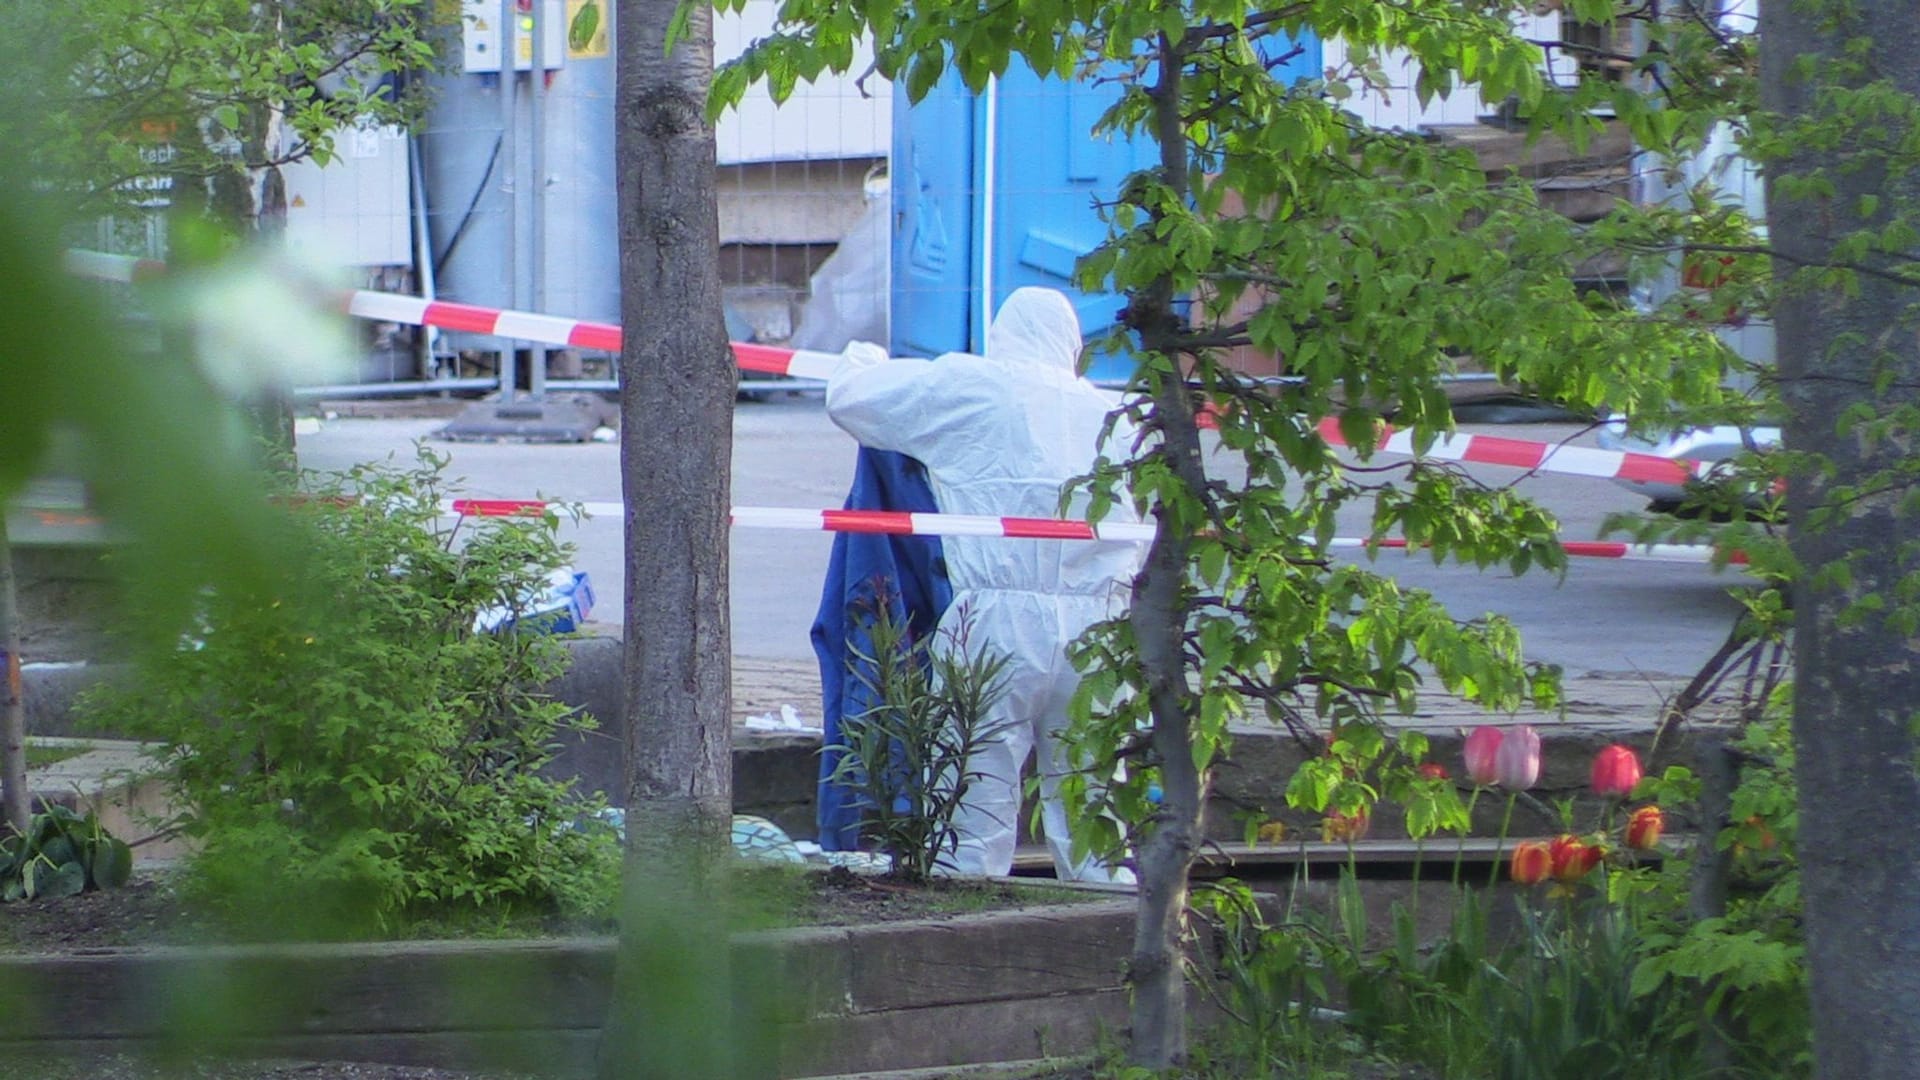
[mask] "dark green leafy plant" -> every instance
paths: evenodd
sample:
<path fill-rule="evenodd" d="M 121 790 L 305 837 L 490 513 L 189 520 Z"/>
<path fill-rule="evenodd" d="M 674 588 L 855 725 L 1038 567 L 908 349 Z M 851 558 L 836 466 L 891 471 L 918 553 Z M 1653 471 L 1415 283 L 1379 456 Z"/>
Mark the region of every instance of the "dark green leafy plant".
<path fill-rule="evenodd" d="M 1626 912 L 1612 906 L 1571 904 L 1539 913 L 1523 904 L 1513 933 L 1490 927 L 1487 907 L 1472 889 L 1452 888 L 1453 916 L 1445 933 L 1423 941 L 1410 910 L 1394 904 L 1384 940 L 1374 940 L 1357 879 L 1344 871 L 1330 911 L 1293 910 L 1269 923 L 1243 887 L 1209 891 L 1204 909 L 1219 930 L 1220 948 L 1208 987 L 1236 1020 L 1223 1047 L 1253 1075 L 1287 1075 L 1355 1038 L 1394 1061 L 1425 1066 L 1441 1077 L 1507 1080 L 1569 1080 L 1603 1076 L 1692 1077 L 1703 1076 L 1683 994 L 1671 989 L 1633 987 L 1630 976 L 1652 947 Z"/>
<path fill-rule="evenodd" d="M 423 447 L 413 469 L 365 465 L 338 476 L 310 476 L 281 503 L 306 542 L 300 559 L 259 588 L 242 581 L 206 590 L 196 618 L 170 643 L 143 657 L 139 679 L 91 699 L 96 724 L 160 743 L 158 759 L 182 815 L 181 828 L 199 844 L 183 888 L 262 932 L 327 937 L 389 930 L 415 916 L 590 907 L 610 900 L 618 846 L 607 832 L 567 827 L 598 807 L 540 771 L 552 759 L 555 732 L 587 721 L 532 689 L 562 672 L 568 653 L 550 634 L 483 632 L 476 615 L 492 608 L 517 616 L 566 557 L 554 517 L 451 521 L 441 516 L 446 460 Z"/>
<path fill-rule="evenodd" d="M 1727 1047 L 1731 1065 L 1746 1075 L 1809 1076 L 1813 1064 L 1797 836 L 1798 813 L 1793 774 L 1795 755 L 1786 713 L 1787 695 L 1779 693 L 1769 708 L 1769 718 L 1748 728 L 1735 745 L 1740 767 L 1739 784 L 1732 790 L 1727 824 L 1714 840 L 1716 850 L 1732 856 L 1724 914 L 1699 919 L 1688 902 L 1696 881 L 1698 852 L 1667 860 L 1638 901 L 1651 948 L 1633 971 L 1631 988 L 1639 994 L 1677 987 L 1701 1002 L 1701 1018 Z M 1689 771 L 1675 766 L 1656 783 L 1655 795 L 1665 803 L 1698 787 Z"/>
<path fill-rule="evenodd" d="M 73 896 L 85 891 L 115 888 L 125 885 L 131 874 L 132 854 L 128 844 L 110 834 L 92 812 L 83 816 L 60 804 L 49 804 L 44 811 L 31 817 L 26 831 L 0 839 L 0 902 Z"/>
<path fill-rule="evenodd" d="M 958 835 L 952 822 L 971 778 L 967 761 L 993 733 L 985 717 L 1002 692 L 1001 675 L 1009 658 L 969 644 L 965 620 L 940 644 L 933 636 L 912 640 L 883 604 L 867 635 L 871 654 L 852 647 L 852 669 L 869 691 L 873 706 L 843 720 L 835 780 L 854 789 L 865 818 L 862 831 L 892 857 L 895 876 L 915 882 L 928 880 L 944 857 L 957 850 Z"/>

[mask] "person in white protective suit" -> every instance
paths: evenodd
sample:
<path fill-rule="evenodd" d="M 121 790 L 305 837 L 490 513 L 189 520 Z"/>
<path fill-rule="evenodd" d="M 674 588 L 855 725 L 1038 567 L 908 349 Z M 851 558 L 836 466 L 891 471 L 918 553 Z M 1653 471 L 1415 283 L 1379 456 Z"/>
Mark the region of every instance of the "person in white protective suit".
<path fill-rule="evenodd" d="M 945 513 L 999 516 L 1054 517 L 1067 480 L 1089 473 L 1100 452 L 1100 435 L 1116 401 L 1074 372 L 1082 340 L 1077 314 L 1065 296 L 1051 289 L 1021 288 L 1008 298 L 989 329 L 985 357 L 951 352 L 933 361 L 890 359 L 876 345 L 851 345 L 827 384 L 826 405 L 830 418 L 864 445 L 911 455 L 926 466 L 937 506 Z M 1003 693 L 983 726 L 993 736 L 969 761 L 972 780 L 955 823 L 960 838 L 950 868 L 962 875 L 1004 875 L 1011 871 L 1019 809 L 1020 771 L 1031 749 L 1038 752 L 1044 832 L 1059 877 L 1072 880 L 1132 880 L 1129 872 L 1087 859 L 1073 863 L 1066 811 L 1058 795 L 1059 779 L 1077 766 L 1059 739 L 1078 680 L 1065 648 L 1091 624 L 1121 612 L 1145 551 L 1135 542 L 1046 541 L 950 535 L 942 539 L 954 599 L 942 619 L 943 632 L 967 618 L 973 646 L 1008 654 Z M 1108 444 L 1112 458 L 1133 452 L 1135 428 L 1118 417 Z M 1137 521 L 1130 505 L 1115 505 L 1105 521 Z"/>

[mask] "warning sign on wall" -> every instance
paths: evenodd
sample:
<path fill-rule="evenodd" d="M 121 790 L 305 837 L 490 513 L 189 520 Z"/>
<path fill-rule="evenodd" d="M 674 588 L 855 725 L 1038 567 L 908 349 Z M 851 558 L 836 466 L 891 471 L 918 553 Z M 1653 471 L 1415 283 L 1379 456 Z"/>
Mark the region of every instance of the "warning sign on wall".
<path fill-rule="evenodd" d="M 610 54 L 608 12 L 609 0 L 567 0 L 567 28 L 566 32 L 567 54 L 570 59 L 587 59 L 604 58 Z"/>

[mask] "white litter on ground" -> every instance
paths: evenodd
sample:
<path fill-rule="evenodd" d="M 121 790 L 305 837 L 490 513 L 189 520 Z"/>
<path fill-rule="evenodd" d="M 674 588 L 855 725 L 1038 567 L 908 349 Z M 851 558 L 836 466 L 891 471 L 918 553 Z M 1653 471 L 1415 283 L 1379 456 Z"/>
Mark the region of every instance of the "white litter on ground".
<path fill-rule="evenodd" d="M 742 723 L 746 729 L 757 731 L 782 731 L 819 734 L 824 732 L 820 726 L 808 723 L 793 705 L 782 705 L 778 714 L 768 713 L 749 717 Z"/>

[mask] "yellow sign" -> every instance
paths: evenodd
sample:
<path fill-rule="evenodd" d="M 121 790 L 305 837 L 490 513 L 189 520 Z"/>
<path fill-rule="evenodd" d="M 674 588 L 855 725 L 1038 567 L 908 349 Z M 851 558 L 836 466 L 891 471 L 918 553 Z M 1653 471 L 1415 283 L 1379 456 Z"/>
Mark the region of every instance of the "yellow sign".
<path fill-rule="evenodd" d="M 609 0 L 567 0 L 567 54 L 569 59 L 593 59 L 606 57 L 610 54 L 609 37 Z"/>

